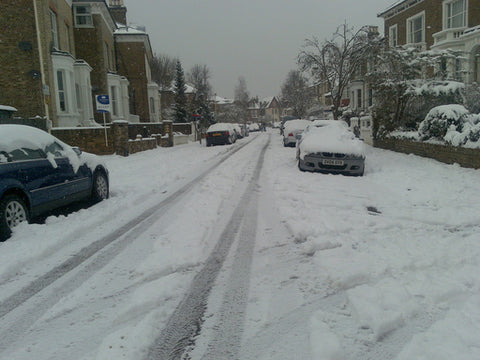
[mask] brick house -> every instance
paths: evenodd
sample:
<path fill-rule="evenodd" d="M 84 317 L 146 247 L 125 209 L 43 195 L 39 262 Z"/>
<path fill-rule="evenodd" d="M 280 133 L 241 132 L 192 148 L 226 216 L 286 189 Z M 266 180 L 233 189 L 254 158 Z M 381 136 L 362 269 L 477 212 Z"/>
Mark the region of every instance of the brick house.
<path fill-rule="evenodd" d="M 349 85 L 348 89 L 346 89 L 346 94 L 344 94 L 344 103 L 347 103 L 350 108 L 354 113 L 359 114 L 362 112 L 367 112 L 369 108 L 373 105 L 374 94 L 370 84 L 365 79 L 365 75 L 371 70 L 372 64 L 368 61 L 364 61 L 355 72 Z M 369 26 L 365 28 L 370 39 L 371 38 L 375 38 L 379 36 L 378 26 Z M 345 101 L 347 98 L 349 102 Z"/>
<path fill-rule="evenodd" d="M 439 50 L 450 49 L 457 51 L 461 54 L 463 59 L 453 59 L 445 66 L 451 78 L 468 83 L 476 82 L 480 84 L 480 0 L 407 0 L 397 3 L 377 15 L 384 19 L 384 25 L 385 35 L 390 46 L 414 46 L 424 50 L 435 49 Z"/>
<path fill-rule="evenodd" d="M 265 119 L 266 120 L 276 122 L 280 122 L 280 117 L 281 119 L 282 113 L 280 103 L 275 95 L 274 97 L 269 97 L 265 98 L 260 101 L 261 114 Z"/>
<path fill-rule="evenodd" d="M 75 49 L 77 56 L 83 59 L 92 67 L 91 78 L 92 91 L 94 95 L 104 94 L 109 95 L 111 106 L 111 111 L 107 116 L 109 121 L 116 120 L 129 120 L 129 104 L 128 87 L 129 83 L 126 77 L 118 75 L 116 63 L 115 52 L 114 33 L 117 29 L 115 21 L 111 14 L 107 5 L 104 0 L 73 0 L 72 11 L 73 11 L 74 29 Z M 98 123 L 102 123 L 103 119 L 102 114 L 95 112 L 95 118 Z"/>
<path fill-rule="evenodd" d="M 85 61 L 76 58 L 74 43 L 72 10 L 70 1 L 60 0 L 17 1 L 12 0 L 2 0 L 2 14 L 0 21 L 2 32 L 0 36 L 0 86 L 0 104 L 13 106 L 18 109 L 17 115 L 28 118 L 38 116 L 47 118 L 53 126 L 74 126 L 80 123 L 88 123 L 93 117 L 91 96 L 90 73 L 92 69 Z"/>
<path fill-rule="evenodd" d="M 18 109 L 17 116 L 25 118 L 45 117 L 50 127 L 65 127 L 88 126 L 95 124 L 94 94 L 109 94 L 112 101 L 111 119 L 158 121 L 159 98 L 157 85 L 151 81 L 149 62 L 153 53 L 146 32 L 127 29 L 127 35 L 122 34 L 123 30 L 119 29 L 114 14 L 121 20 L 126 20 L 126 11 L 122 0 L 111 0 L 112 12 L 107 5 L 106 0 L 28 0 L 24 1 L 2 0 L 0 22 L 0 88 L 0 104 Z M 136 111 L 139 116 L 130 115 L 131 110 Z M 126 78 L 128 74 L 132 74 L 132 80 Z"/>
<path fill-rule="evenodd" d="M 152 50 L 148 34 L 145 31 L 126 26 L 118 28 L 115 32 L 116 54 L 118 69 L 118 73 L 128 78 L 130 85 L 130 108 L 134 114 L 138 114 L 140 122 L 158 122 L 160 118 L 160 103 L 159 86 L 152 79 L 150 64 L 153 56 Z"/>

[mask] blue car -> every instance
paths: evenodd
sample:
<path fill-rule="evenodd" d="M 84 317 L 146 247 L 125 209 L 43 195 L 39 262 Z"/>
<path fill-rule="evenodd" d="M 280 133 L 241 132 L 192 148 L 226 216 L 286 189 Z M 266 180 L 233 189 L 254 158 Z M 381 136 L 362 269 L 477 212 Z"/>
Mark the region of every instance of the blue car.
<path fill-rule="evenodd" d="M 6 240 L 11 234 L 12 229 L 21 222 L 29 220 L 44 213 L 80 200 L 90 199 L 94 201 L 99 201 L 109 198 L 109 183 L 108 170 L 95 155 L 83 153 L 77 148 L 73 148 L 47 133 L 43 131 L 32 127 L 20 125 L 0 125 L 0 241 Z"/>

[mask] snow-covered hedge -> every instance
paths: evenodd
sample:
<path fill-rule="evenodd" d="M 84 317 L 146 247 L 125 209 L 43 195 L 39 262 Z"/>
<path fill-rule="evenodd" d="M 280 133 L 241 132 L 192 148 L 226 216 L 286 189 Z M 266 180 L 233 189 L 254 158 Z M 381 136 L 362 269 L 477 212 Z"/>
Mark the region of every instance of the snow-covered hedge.
<path fill-rule="evenodd" d="M 471 114 L 463 105 L 443 105 L 431 109 L 424 120 L 419 125 L 418 132 L 422 140 L 437 140 L 444 141 L 450 145 L 457 146 L 480 147 L 480 115 L 476 114 Z"/>

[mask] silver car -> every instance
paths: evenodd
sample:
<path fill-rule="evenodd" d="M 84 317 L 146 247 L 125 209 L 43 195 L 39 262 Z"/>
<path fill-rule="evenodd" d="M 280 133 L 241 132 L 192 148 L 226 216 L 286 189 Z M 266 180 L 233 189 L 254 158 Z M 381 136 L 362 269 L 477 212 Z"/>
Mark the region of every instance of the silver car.
<path fill-rule="evenodd" d="M 290 146 L 294 147 L 297 141 L 300 137 L 305 128 L 312 122 L 308 120 L 298 119 L 286 121 L 283 127 L 283 143 L 285 147 Z"/>
<path fill-rule="evenodd" d="M 365 150 L 363 142 L 354 136 L 342 121 L 326 121 L 322 120 L 309 126 L 303 134 L 297 145 L 297 152 L 298 168 L 302 171 L 308 171 L 350 175 L 359 176 L 363 176 L 365 165 Z"/>

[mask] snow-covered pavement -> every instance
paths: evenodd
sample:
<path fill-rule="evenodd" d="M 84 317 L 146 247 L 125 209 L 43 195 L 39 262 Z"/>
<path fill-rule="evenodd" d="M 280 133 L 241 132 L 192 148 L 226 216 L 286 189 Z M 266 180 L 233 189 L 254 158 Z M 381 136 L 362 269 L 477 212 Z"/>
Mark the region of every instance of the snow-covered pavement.
<path fill-rule="evenodd" d="M 47 218 L 46 224 L 21 225 L 7 242 L 0 245 L 0 359 L 69 359 L 90 360 L 125 359 L 136 360 L 145 358 L 201 270 L 228 224 L 250 184 L 261 149 L 270 141 L 255 189 L 256 220 L 244 220 L 239 232 L 245 235 L 247 228 L 256 228 L 255 241 L 245 275 L 250 277 L 244 305 L 238 324 L 238 359 L 333 359 L 478 359 L 480 352 L 480 213 L 479 208 L 480 172 L 417 157 L 368 148 L 365 177 L 357 178 L 299 172 L 295 162 L 295 148 L 284 148 L 276 129 L 266 133 L 255 133 L 231 146 L 207 147 L 195 144 L 138 153 L 127 158 L 104 156 L 111 178 L 111 199 L 91 207 L 65 216 Z M 236 238 L 210 293 L 201 331 L 188 353 L 189 359 L 202 359 L 214 342 L 219 324 L 226 322 L 225 305 L 242 246 Z M 129 222 L 135 225 L 119 236 L 35 293 L 26 292 L 35 281 L 100 239 L 104 239 Z M 168 203 L 167 199 L 210 167 L 210 171 Z M 217 167 L 212 167 L 219 159 L 239 149 Z M 244 210 L 255 213 L 250 203 Z"/>

